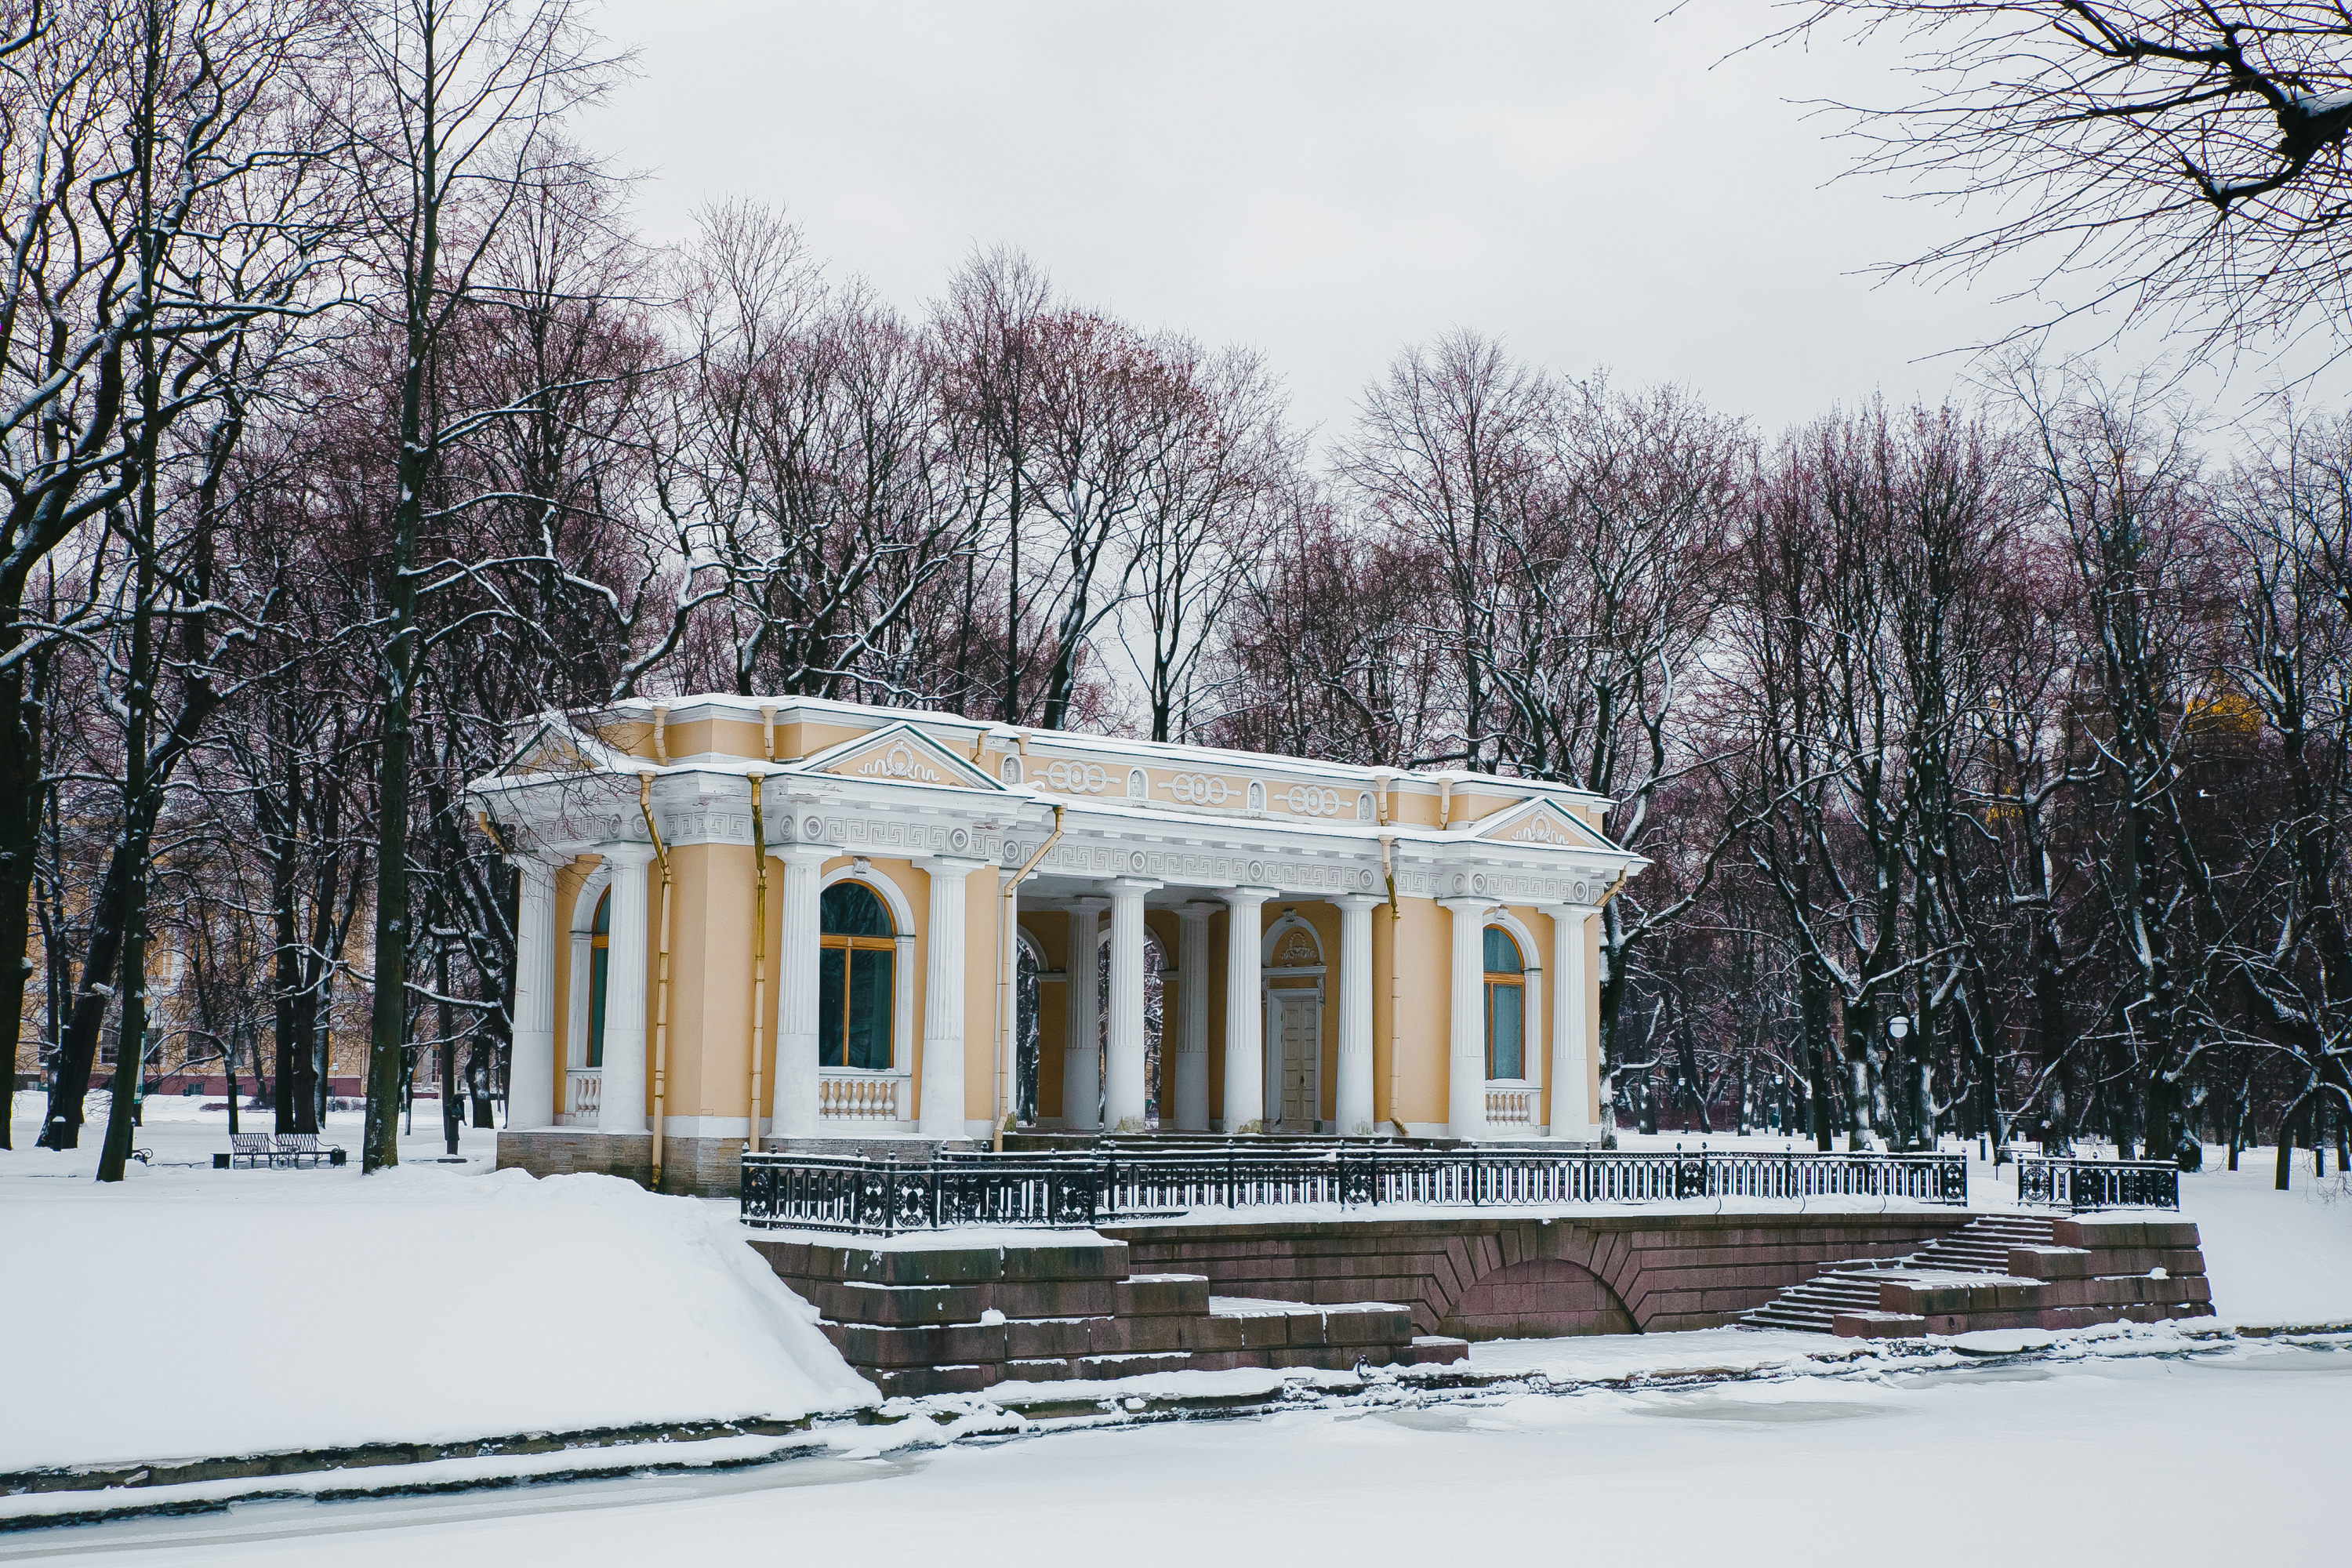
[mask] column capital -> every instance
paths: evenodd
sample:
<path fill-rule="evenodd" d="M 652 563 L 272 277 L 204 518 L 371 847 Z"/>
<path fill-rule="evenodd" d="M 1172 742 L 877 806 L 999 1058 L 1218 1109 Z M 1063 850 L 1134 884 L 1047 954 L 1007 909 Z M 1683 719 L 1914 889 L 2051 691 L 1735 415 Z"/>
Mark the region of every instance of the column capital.
<path fill-rule="evenodd" d="M 606 863 L 617 868 L 645 866 L 654 859 L 656 852 L 651 842 L 632 840 L 617 840 L 598 845 L 595 851 Z"/>
<path fill-rule="evenodd" d="M 1205 900 L 1192 900 L 1180 906 L 1180 913 L 1185 921 L 1205 921 L 1214 915 L 1224 911 L 1227 906 L 1223 901 Z"/>
<path fill-rule="evenodd" d="M 824 845 L 796 842 L 770 843 L 766 851 L 771 858 L 783 860 L 790 865 L 804 865 L 820 868 L 826 860 L 846 857 L 846 852 Z"/>
<path fill-rule="evenodd" d="M 1063 901 L 1062 907 L 1069 912 L 1081 914 L 1090 912 L 1097 914 L 1109 908 L 1112 901 L 1109 898 L 1098 895 L 1084 895 Z"/>
<path fill-rule="evenodd" d="M 909 863 L 933 876 L 961 879 L 992 864 L 987 859 L 940 856 L 914 858 Z"/>
<path fill-rule="evenodd" d="M 1385 895 L 1366 893 L 1344 893 L 1333 896 L 1330 901 L 1345 910 L 1366 910 L 1386 904 L 1388 900 Z"/>
<path fill-rule="evenodd" d="M 1110 884 L 1115 895 L 1123 894 L 1132 897 L 1139 897 L 1160 889 L 1165 885 L 1160 881 L 1149 879 L 1127 877 L 1112 879 Z"/>
<path fill-rule="evenodd" d="M 1482 914 L 1498 907 L 1498 900 L 1492 897 L 1480 895 L 1446 897 L 1434 900 L 1442 907 L 1457 914 L 1475 911 Z"/>
<path fill-rule="evenodd" d="M 1580 919 L 1589 917 L 1599 912 L 1601 906 L 1565 900 L 1539 900 L 1534 901 L 1534 907 L 1556 918 Z"/>
<path fill-rule="evenodd" d="M 1282 896 L 1278 889 L 1261 887 L 1237 887 L 1227 890 L 1223 895 L 1224 902 L 1234 907 L 1244 904 L 1256 905 Z"/>

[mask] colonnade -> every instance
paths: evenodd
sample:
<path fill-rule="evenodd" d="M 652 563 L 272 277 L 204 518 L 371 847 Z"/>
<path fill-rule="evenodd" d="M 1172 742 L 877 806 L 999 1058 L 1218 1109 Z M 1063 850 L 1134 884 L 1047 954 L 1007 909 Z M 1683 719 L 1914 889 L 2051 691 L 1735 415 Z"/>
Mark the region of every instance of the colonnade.
<path fill-rule="evenodd" d="M 1145 900 L 1161 883 L 1125 877 L 1065 904 L 1071 923 L 1062 1102 L 1072 1131 L 1142 1131 L 1146 1109 Z M 1210 1131 L 1209 921 L 1228 913 L 1221 1131 L 1261 1131 L 1266 1120 L 1262 953 L 1263 906 L 1278 889 L 1244 886 L 1181 905 L 1172 1122 L 1177 1131 Z M 793 845 L 771 851 L 782 864 L 772 1132 L 778 1139 L 819 1135 L 818 984 L 821 869 L 835 850 Z M 919 1131 L 932 1137 L 966 1136 L 966 879 L 990 862 L 939 858 L 916 861 L 929 875 Z M 645 1131 L 647 844 L 621 841 L 598 847 L 612 874 L 600 1131 Z M 559 1076 L 553 1026 L 554 877 L 563 861 L 522 857 L 509 1127 L 520 1130 L 551 1123 Z M 1457 1138 L 1488 1137 L 1483 931 L 1498 904 L 1490 898 L 1440 899 L 1450 917 L 1446 1132 Z M 1581 1090 L 1591 1070 L 1587 1006 L 1586 906 L 1547 905 L 1554 932 L 1549 1048 L 1528 1042 L 1554 1089 L 1549 1131 L 1554 1138 L 1590 1139 Z M 1374 1113 L 1372 910 L 1385 900 L 1366 893 L 1333 898 L 1340 912 L 1337 1073 L 1333 1121 L 1342 1133 L 1370 1132 Z M 1108 1029 L 1097 1014 L 1101 916 L 1110 915 Z M 586 936 L 573 932 L 572 1007 L 586 1006 Z"/>

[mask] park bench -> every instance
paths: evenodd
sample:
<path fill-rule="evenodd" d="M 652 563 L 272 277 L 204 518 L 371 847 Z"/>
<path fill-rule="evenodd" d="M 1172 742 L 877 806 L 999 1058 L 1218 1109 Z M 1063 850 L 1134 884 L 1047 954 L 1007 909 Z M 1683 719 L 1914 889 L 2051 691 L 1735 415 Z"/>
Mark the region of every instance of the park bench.
<path fill-rule="evenodd" d="M 289 1166 L 300 1168 L 306 1162 L 313 1166 L 322 1161 L 340 1167 L 345 1161 L 345 1151 L 337 1146 L 322 1146 L 316 1133 L 287 1133 L 278 1138 L 277 1156 Z"/>
<path fill-rule="evenodd" d="M 240 1164 L 251 1169 L 266 1163 L 275 1164 L 271 1135 L 266 1132 L 257 1133 L 237 1132 L 231 1135 L 232 1151 L 228 1155 L 215 1155 L 215 1164 L 221 1168 L 234 1168 Z"/>
<path fill-rule="evenodd" d="M 300 1168 L 306 1163 L 314 1166 L 322 1161 L 338 1167 L 345 1163 L 346 1152 L 338 1146 L 321 1146 L 315 1133 L 289 1133 L 276 1139 L 267 1132 L 231 1134 L 232 1151 L 227 1153 L 215 1153 L 213 1158 L 214 1168 L 257 1168 L 265 1163 L 271 1168 Z"/>

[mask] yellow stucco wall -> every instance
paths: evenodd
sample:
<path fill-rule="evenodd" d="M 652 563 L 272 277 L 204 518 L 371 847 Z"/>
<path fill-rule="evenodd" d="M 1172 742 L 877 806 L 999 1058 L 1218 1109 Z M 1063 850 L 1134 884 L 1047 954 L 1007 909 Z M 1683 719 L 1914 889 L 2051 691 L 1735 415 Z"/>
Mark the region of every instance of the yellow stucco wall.
<path fill-rule="evenodd" d="M 1400 979 L 1398 1002 L 1401 1061 L 1397 1074 L 1397 1119 L 1412 1124 L 1447 1121 L 1447 1079 L 1450 1037 L 1450 984 L 1448 966 L 1453 915 L 1430 899 L 1400 900 L 1399 942 L 1409 961 Z"/>

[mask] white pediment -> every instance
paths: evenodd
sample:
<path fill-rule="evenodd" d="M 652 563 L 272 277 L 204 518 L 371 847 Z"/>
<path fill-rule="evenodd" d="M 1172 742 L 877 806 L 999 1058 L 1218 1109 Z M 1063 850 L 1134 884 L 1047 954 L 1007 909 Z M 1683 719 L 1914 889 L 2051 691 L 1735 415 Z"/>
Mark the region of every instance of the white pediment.
<path fill-rule="evenodd" d="M 1475 829 L 1472 837 L 1484 841 L 1562 849 L 1617 851 L 1617 847 L 1556 802 L 1539 798 L 1496 813 Z"/>
<path fill-rule="evenodd" d="M 825 773 L 845 778 L 919 785 L 925 787 L 1001 792 L 1001 784 L 910 725 L 899 723 L 835 746 L 802 761 L 793 771 Z"/>

